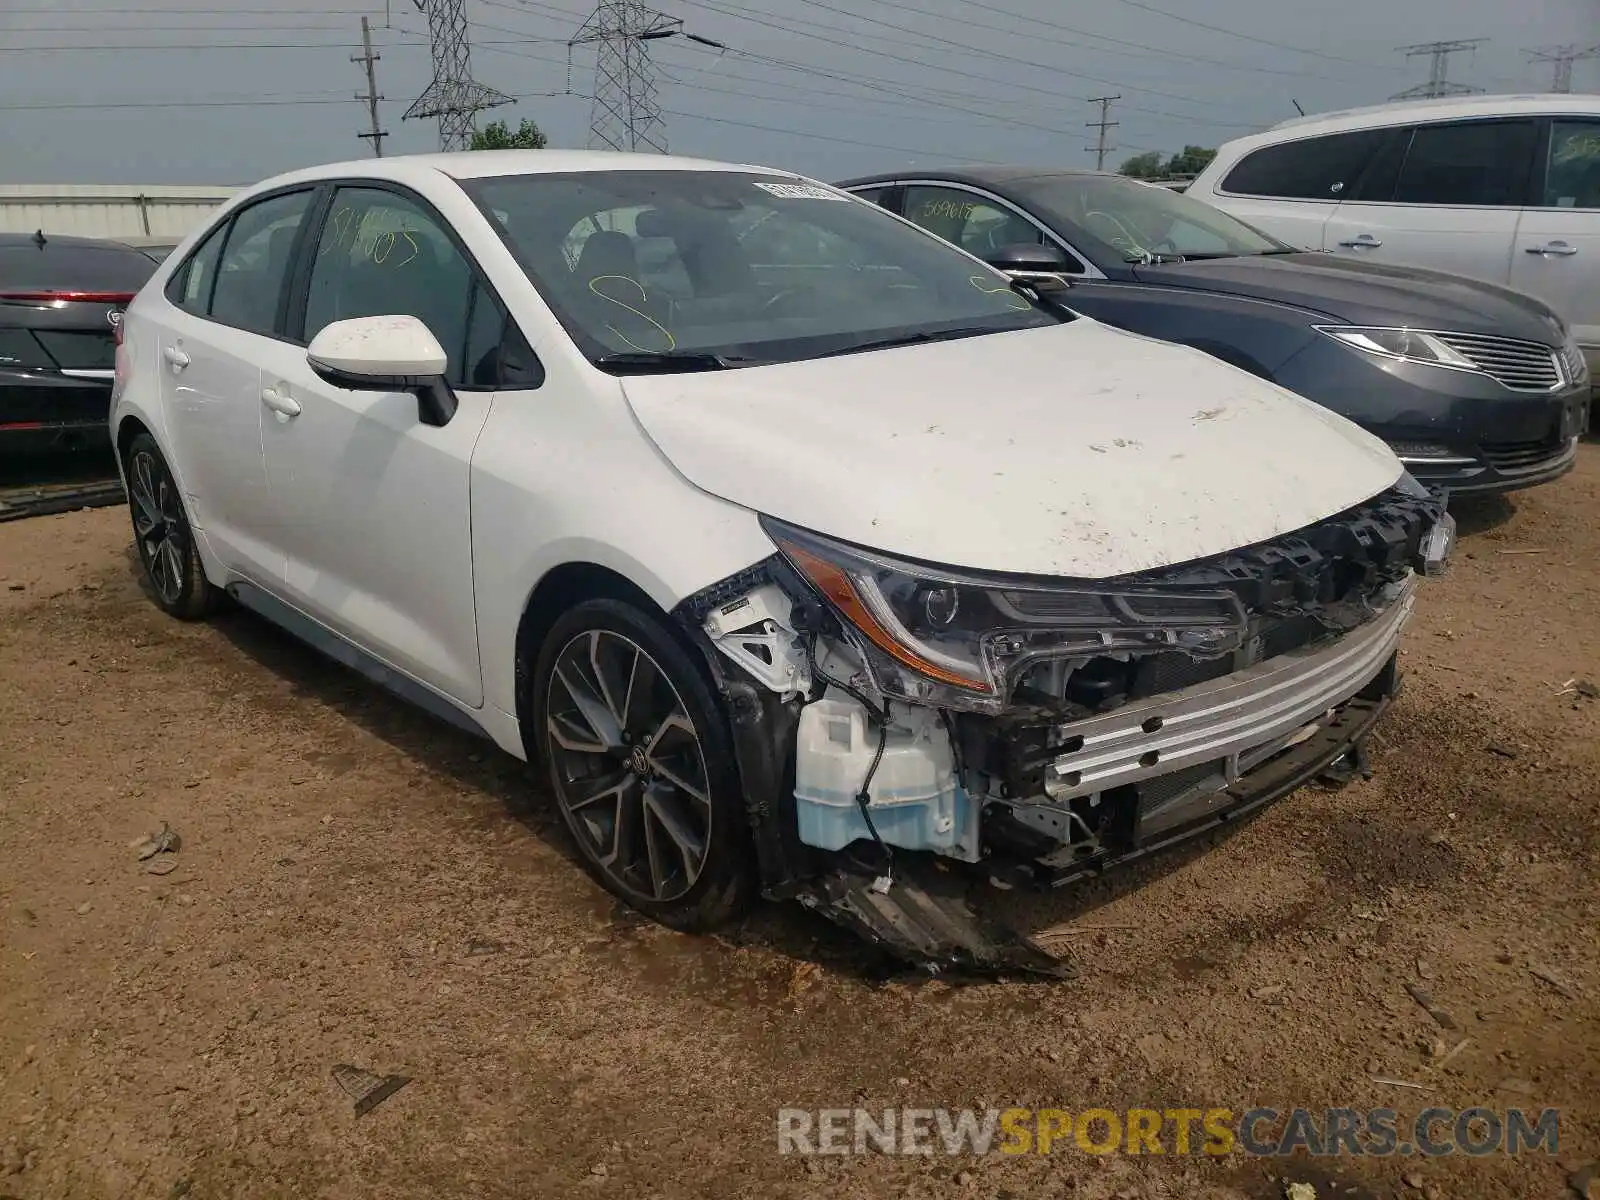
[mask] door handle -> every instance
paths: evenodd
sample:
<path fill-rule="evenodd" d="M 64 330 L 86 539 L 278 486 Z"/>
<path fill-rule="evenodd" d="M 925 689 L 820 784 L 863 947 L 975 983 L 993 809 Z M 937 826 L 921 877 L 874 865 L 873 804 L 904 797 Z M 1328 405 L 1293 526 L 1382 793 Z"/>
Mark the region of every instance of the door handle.
<path fill-rule="evenodd" d="M 1371 234 L 1362 234 L 1353 239 L 1341 241 L 1337 244 L 1345 248 L 1374 248 L 1381 247 L 1382 242 Z"/>
<path fill-rule="evenodd" d="M 190 363 L 190 357 L 178 345 L 171 345 L 164 348 L 163 355 L 165 359 L 175 371 L 180 371 Z"/>
<path fill-rule="evenodd" d="M 1526 253 L 1544 256 L 1575 256 L 1578 252 L 1578 248 L 1563 241 L 1550 241 L 1542 246 L 1531 246 L 1526 248 Z"/>
<path fill-rule="evenodd" d="M 282 418 L 286 419 L 295 417 L 301 413 L 302 407 L 296 400 L 272 387 L 266 387 L 261 390 L 261 399 L 266 406 Z"/>

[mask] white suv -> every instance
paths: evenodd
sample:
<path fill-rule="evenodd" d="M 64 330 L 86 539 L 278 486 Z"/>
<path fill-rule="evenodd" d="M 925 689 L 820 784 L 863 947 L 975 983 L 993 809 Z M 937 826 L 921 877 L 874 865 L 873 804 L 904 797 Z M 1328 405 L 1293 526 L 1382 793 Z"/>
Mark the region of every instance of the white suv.
<path fill-rule="evenodd" d="M 1600 96 L 1483 96 L 1391 104 L 1296 119 L 1225 145 L 1186 192 L 1298 246 L 1363 257 L 1371 261 L 1428 267 L 1500 283 L 1539 297 L 1564 316 L 1600 382 Z"/>
<path fill-rule="evenodd" d="M 522 758 L 537 758 L 588 867 L 613 892 L 675 926 L 705 928 L 754 892 L 797 898 L 921 961 L 1054 966 L 1031 945 L 982 931 L 931 860 L 1046 884 L 1138 855 L 1280 796 L 1358 750 L 1394 690 L 1396 642 L 1413 603 L 1414 574 L 1441 564 L 1453 526 L 1380 441 L 1339 417 L 1204 354 L 1104 328 L 869 203 L 794 175 L 662 157 L 537 151 L 381 159 L 285 175 L 241 194 L 166 261 L 122 322 L 112 423 L 151 593 L 173 616 L 197 618 L 229 595 L 412 700 Z"/>

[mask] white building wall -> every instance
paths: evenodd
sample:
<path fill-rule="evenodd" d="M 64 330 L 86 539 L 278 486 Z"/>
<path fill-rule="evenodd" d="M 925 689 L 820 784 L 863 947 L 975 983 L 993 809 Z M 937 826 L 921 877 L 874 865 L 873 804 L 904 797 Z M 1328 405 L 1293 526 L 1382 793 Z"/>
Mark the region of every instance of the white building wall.
<path fill-rule="evenodd" d="M 42 229 L 47 234 L 95 237 L 181 237 L 189 232 L 238 189 L 227 186 L 167 185 L 39 185 L 15 184 L 0 186 L 0 232 L 29 233 Z"/>

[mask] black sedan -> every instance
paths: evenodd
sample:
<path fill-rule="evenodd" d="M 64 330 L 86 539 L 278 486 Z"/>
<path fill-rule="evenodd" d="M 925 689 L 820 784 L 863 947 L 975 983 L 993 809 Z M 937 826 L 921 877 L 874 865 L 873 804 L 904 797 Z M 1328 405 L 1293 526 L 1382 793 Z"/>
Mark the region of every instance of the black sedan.
<path fill-rule="evenodd" d="M 115 370 L 116 333 L 124 308 L 156 268 L 156 261 L 137 249 L 119 243 L 73 237 L 0 233 L 0 455 L 45 450 L 98 447 L 109 444 L 108 417 Z"/>
<path fill-rule="evenodd" d="M 1560 318 L 1541 301 L 1509 289 L 1442 273 L 1391 267 L 1294 249 L 1201 202 L 1161 187 L 1101 172 L 1014 168 L 964 168 L 856 178 L 839 185 L 902 216 L 1017 277 L 1068 284 L 1063 303 L 1106 324 L 1204 350 L 1350 418 L 1387 441 L 1418 479 L 1455 493 L 1508 491 L 1553 479 L 1572 468 L 1591 393 L 1587 367 Z"/>

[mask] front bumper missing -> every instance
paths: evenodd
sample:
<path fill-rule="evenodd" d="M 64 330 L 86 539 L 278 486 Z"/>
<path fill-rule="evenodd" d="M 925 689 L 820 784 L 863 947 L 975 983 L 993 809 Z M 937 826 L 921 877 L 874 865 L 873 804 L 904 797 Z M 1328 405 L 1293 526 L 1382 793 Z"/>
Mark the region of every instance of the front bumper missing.
<path fill-rule="evenodd" d="M 1312 647 L 1280 655 L 1225 677 L 1126 706 L 1107 714 L 1056 727 L 1045 751 L 1055 755 L 1044 770 L 1044 790 L 1052 800 L 1060 802 L 1165 775 L 1204 761 L 1223 761 L 1223 786 L 1238 780 L 1254 753 L 1299 730 L 1320 715 L 1360 691 L 1394 655 L 1400 635 L 1414 608 L 1415 586 L 1409 579 L 1383 613 L 1325 647 Z M 1068 744 L 1076 750 L 1059 753 Z"/>
<path fill-rule="evenodd" d="M 971 902 L 972 891 L 989 885 L 981 871 L 960 868 L 932 854 L 897 854 L 894 885 L 882 894 L 872 886 L 872 871 L 841 864 L 805 884 L 797 893 L 802 903 L 903 961 L 931 974 L 1029 975 L 1061 979 L 1074 977 L 1077 970 L 1026 935 L 1002 925 Z M 1036 886 L 1056 886 L 1123 865 L 1200 836 L 1254 812 L 1312 782 L 1349 755 L 1359 755 L 1365 737 L 1387 709 L 1398 687 L 1396 661 L 1392 656 L 1359 693 L 1333 708 L 1310 736 L 1294 741 L 1258 762 L 1227 787 L 1191 796 L 1180 821 L 1153 828 L 1140 821 L 1128 843 L 1092 859 L 1050 866 L 1039 862 L 1025 877 Z M 1025 881 L 1016 874 L 1006 883 Z"/>

